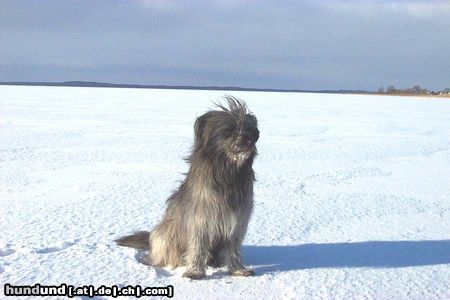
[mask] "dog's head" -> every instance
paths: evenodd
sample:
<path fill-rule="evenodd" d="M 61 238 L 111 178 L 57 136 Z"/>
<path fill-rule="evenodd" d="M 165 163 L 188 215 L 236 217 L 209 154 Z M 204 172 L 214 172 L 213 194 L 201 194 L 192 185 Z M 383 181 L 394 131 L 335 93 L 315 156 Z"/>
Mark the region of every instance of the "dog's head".
<path fill-rule="evenodd" d="M 211 159 L 219 159 L 223 157 L 232 164 L 240 167 L 247 162 L 251 162 L 256 154 L 256 143 L 259 137 L 259 132 L 256 117 L 248 111 L 246 104 L 242 101 L 232 96 L 226 96 L 228 108 L 220 104 L 216 105 L 220 110 L 216 110 L 210 111 L 197 118 L 194 126 L 195 136 L 194 152 L 201 153 L 201 155 Z"/>

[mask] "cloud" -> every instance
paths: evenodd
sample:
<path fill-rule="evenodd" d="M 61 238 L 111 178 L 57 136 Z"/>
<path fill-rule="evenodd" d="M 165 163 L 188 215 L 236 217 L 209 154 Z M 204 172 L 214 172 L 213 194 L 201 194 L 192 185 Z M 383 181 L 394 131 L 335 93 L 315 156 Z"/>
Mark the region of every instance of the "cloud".
<path fill-rule="evenodd" d="M 358 15 L 389 14 L 393 13 L 400 17 L 405 16 L 424 18 L 441 17 L 450 16 L 450 2 L 438 0 L 434 1 L 412 0 L 387 0 L 381 1 L 377 0 L 343 1 L 330 0 L 326 1 L 321 1 L 316 3 L 325 9 L 337 12 L 342 12 L 347 14 Z"/>
<path fill-rule="evenodd" d="M 56 78 L 67 80 L 87 80 L 160 84 L 231 85 L 237 86 L 316 89 L 339 88 L 356 88 L 375 89 L 382 85 L 409 86 L 419 84 L 432 88 L 442 88 L 448 85 L 448 72 L 450 68 L 449 37 L 450 18 L 444 17 L 448 12 L 448 5 L 444 2 L 400 1 L 289 1 L 281 3 L 277 1 L 92 1 L 59 1 L 44 0 L 38 2 L 20 1 L 2 3 L 0 11 L 0 33 L 2 40 L 0 51 L 0 80 L 36 80 L 43 81 Z"/>
<path fill-rule="evenodd" d="M 422 18 L 445 17 L 450 17 L 450 2 L 446 1 L 394 1 L 394 2 L 386 4 L 386 7 L 400 13 L 405 13 L 411 16 L 416 17 Z"/>

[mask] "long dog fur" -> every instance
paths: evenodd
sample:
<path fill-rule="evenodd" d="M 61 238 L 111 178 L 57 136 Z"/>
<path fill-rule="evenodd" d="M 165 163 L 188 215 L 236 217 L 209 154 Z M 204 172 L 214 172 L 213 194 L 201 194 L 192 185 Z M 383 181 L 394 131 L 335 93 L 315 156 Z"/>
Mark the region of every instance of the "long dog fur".
<path fill-rule="evenodd" d="M 167 208 L 161 222 L 150 232 L 143 231 L 115 240 L 119 245 L 149 250 L 149 261 L 151 265 L 173 267 L 188 266 L 183 276 L 195 279 L 204 277 L 206 265 L 218 266 L 226 264 L 232 275 L 247 276 L 254 274 L 253 270 L 245 268 L 242 263 L 241 246 L 246 233 L 253 205 L 253 183 L 255 179 L 252 163 L 257 153 L 255 144 L 259 137 L 256 117 L 248 112 L 245 102 L 230 96 L 226 96 L 228 107 L 217 105 L 219 109 L 210 111 L 197 118 L 194 127 L 195 139 L 192 154 L 186 159 L 191 165 L 184 181 L 167 201 Z"/>

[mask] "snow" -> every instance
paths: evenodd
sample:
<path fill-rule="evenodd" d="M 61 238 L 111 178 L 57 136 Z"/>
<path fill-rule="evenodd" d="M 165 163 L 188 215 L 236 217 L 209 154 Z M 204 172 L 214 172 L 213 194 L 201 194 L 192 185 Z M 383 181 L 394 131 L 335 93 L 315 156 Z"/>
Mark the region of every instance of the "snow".
<path fill-rule="evenodd" d="M 0 284 L 25 285 L 109 285 L 174 286 L 175 299 L 331 298 L 336 299 L 449 299 L 450 292 L 450 102 L 445 99 L 326 94 L 93 88 L 0 86 Z M 190 152 L 194 120 L 225 94 L 231 94 L 244 99 L 258 118 L 261 134 L 256 162 L 255 207 L 244 244 L 244 262 L 257 272 L 253 278 L 228 277 L 224 269 L 208 269 L 206 280 L 194 281 L 181 277 L 182 271 L 149 267 L 139 262 L 136 250 L 115 246 L 113 239 L 136 230 L 151 229 L 161 217 L 166 199 L 177 186 L 187 168 L 183 158 Z"/>

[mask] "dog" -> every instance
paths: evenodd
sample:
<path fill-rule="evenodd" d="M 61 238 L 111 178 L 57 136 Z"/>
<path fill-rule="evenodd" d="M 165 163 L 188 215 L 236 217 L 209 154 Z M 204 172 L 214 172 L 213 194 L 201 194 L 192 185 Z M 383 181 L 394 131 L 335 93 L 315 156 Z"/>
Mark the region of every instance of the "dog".
<path fill-rule="evenodd" d="M 204 278 L 206 265 L 216 267 L 226 265 L 231 275 L 238 276 L 250 276 L 254 274 L 253 269 L 245 268 L 242 262 L 241 249 L 253 207 L 253 185 L 255 177 L 252 165 L 257 154 L 256 143 L 259 138 L 257 119 L 247 108 L 246 102 L 231 96 L 225 96 L 228 107 L 216 103 L 217 109 L 209 111 L 197 118 L 194 125 L 195 138 L 192 153 L 186 159 L 190 166 L 185 179 L 174 193 L 168 198 L 166 211 L 160 223 L 150 232 L 142 231 L 120 238 L 115 242 L 119 245 L 149 250 L 148 263 L 154 266 L 175 268 L 179 266 L 187 266 L 183 276 L 192 279 Z"/>

